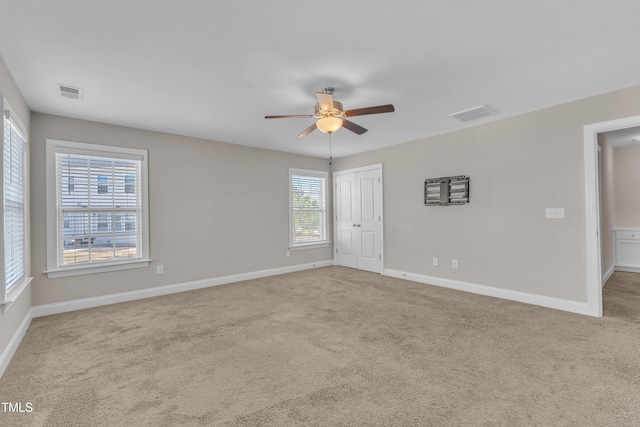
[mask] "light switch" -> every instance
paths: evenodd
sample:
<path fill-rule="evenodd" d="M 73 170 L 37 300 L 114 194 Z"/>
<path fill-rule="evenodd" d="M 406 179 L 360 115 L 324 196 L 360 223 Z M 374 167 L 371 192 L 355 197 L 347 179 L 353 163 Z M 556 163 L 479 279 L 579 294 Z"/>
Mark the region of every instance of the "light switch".
<path fill-rule="evenodd" d="M 565 213 L 564 208 L 547 208 L 546 211 L 546 219 L 564 219 L 565 217 Z"/>

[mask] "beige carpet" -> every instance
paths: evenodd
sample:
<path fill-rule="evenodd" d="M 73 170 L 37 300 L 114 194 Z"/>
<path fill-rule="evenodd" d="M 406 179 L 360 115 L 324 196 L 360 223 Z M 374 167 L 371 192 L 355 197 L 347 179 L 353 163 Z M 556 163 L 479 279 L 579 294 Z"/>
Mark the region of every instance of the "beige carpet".
<path fill-rule="evenodd" d="M 605 318 L 598 319 L 404 281 L 344 268 L 331 267 L 42 318 L 35 319 L 0 383 L 0 401 L 33 403 L 31 414 L 0 414 L 1 426 L 291 426 L 345 426 L 349 425 L 420 426 L 640 426 L 640 280 L 636 274 L 616 273 L 605 288 Z"/>

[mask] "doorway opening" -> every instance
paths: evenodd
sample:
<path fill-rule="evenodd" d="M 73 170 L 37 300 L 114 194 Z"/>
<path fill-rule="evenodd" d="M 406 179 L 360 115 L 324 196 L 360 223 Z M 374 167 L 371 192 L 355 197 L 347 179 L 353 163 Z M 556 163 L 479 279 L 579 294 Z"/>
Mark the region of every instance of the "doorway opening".
<path fill-rule="evenodd" d="M 600 204 L 600 186 L 598 144 L 598 135 L 609 132 L 619 131 L 640 126 L 640 115 L 625 118 L 597 123 L 584 126 L 585 213 L 586 235 L 586 274 L 587 284 L 588 314 L 599 318 L 603 315 L 602 300 L 602 287 L 603 283 L 602 266 L 602 254 L 601 247 L 602 237 Z"/>

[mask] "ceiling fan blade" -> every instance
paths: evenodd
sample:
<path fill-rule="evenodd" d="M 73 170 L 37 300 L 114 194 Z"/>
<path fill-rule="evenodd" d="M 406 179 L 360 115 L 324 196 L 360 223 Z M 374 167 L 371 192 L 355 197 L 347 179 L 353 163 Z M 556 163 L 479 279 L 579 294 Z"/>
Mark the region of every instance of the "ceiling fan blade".
<path fill-rule="evenodd" d="M 270 116 L 265 116 L 265 119 L 284 118 L 312 118 L 316 116 L 310 115 L 272 115 Z"/>
<path fill-rule="evenodd" d="M 368 131 L 367 129 L 360 126 L 352 122 L 345 119 L 341 119 L 343 120 L 342 127 L 343 127 L 359 135 L 360 135 Z"/>
<path fill-rule="evenodd" d="M 333 102 L 333 98 L 331 94 L 320 92 L 315 92 L 316 96 L 321 109 L 323 110 L 327 110 L 328 111 L 333 110 L 334 107 Z"/>
<path fill-rule="evenodd" d="M 396 110 L 392 104 L 387 104 L 385 105 L 375 106 L 356 109 L 345 111 L 345 115 L 349 117 L 363 115 L 368 115 L 373 114 L 394 112 Z"/>
<path fill-rule="evenodd" d="M 308 135 L 317 128 L 315 121 L 312 125 L 307 128 L 302 132 L 297 136 L 299 137 L 304 137 Z"/>

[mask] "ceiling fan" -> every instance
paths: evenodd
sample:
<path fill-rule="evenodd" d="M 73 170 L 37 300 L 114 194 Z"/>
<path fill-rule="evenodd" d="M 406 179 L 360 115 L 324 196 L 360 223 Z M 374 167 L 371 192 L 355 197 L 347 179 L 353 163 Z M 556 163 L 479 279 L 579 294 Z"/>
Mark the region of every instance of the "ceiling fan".
<path fill-rule="evenodd" d="M 346 119 L 348 117 L 392 112 L 395 111 L 394 106 L 390 104 L 362 108 L 343 111 L 343 104 L 333 99 L 334 87 L 323 88 L 323 92 L 315 92 L 318 102 L 315 107 L 315 115 L 283 115 L 265 116 L 265 119 L 282 118 L 316 118 L 318 120 L 299 134 L 298 137 L 303 137 L 308 135 L 317 128 L 321 131 L 325 133 L 331 134 L 343 127 L 359 135 L 368 131 L 366 129 Z"/>

